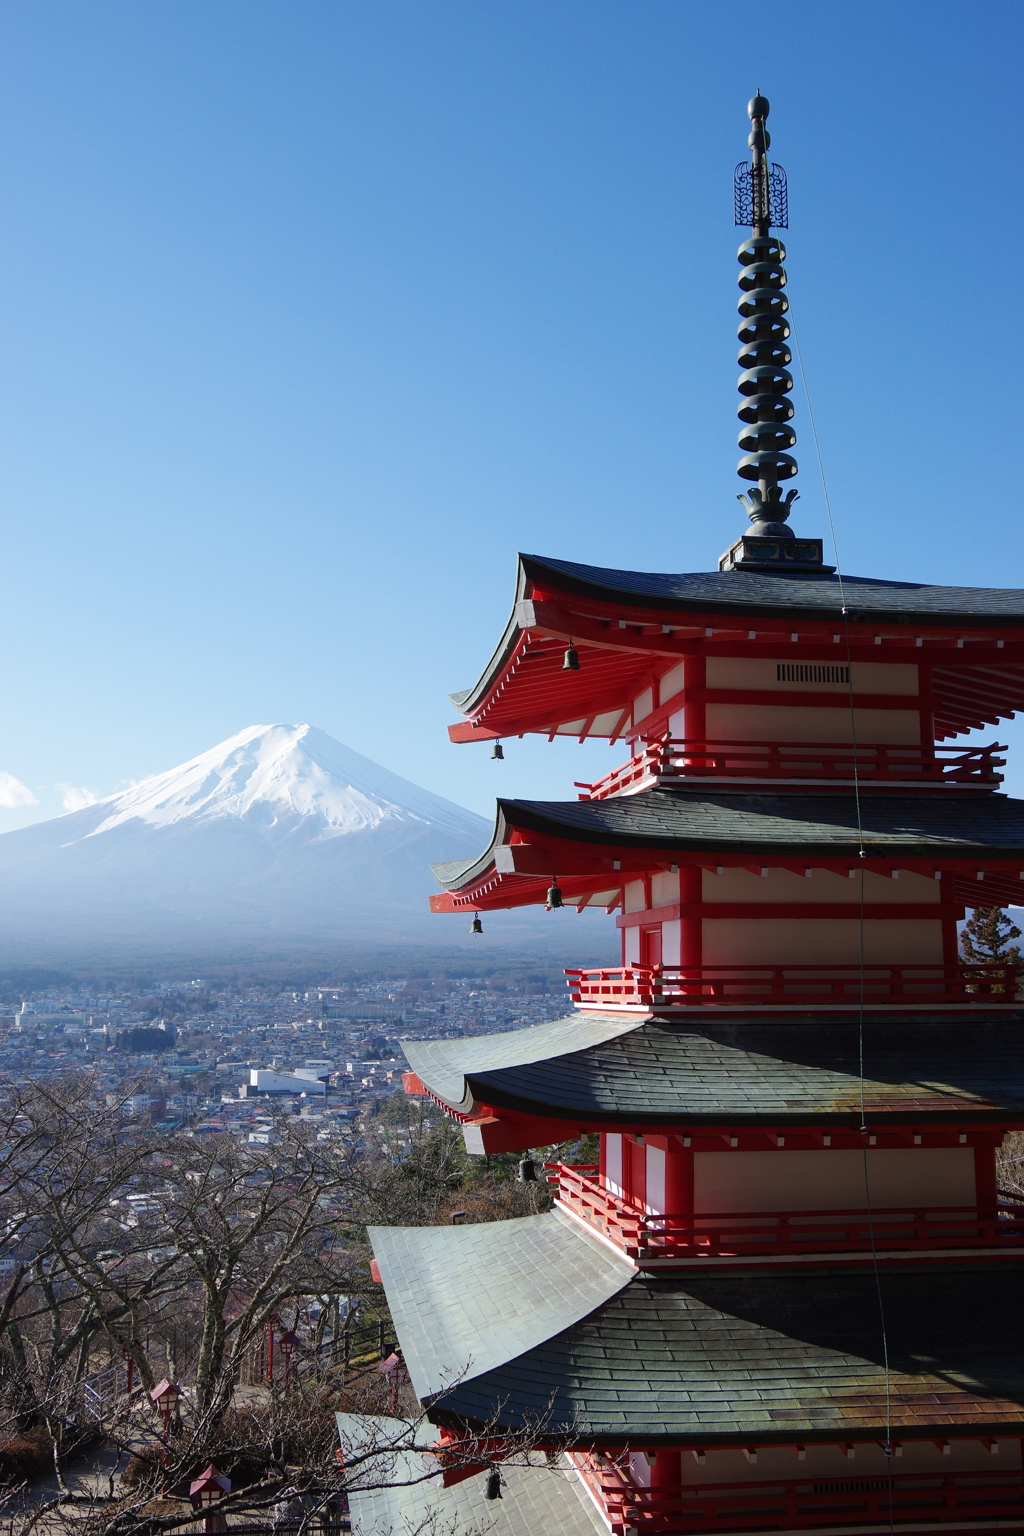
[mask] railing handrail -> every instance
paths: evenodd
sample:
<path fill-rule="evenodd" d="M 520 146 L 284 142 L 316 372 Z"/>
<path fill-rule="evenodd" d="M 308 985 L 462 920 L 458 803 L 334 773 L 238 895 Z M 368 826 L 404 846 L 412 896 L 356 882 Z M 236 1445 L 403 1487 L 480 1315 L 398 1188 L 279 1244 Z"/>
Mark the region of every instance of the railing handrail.
<path fill-rule="evenodd" d="M 1024 967 L 999 961 L 978 963 L 964 962 L 868 963 L 851 962 L 725 963 L 710 965 L 629 965 L 564 969 L 573 1003 L 644 1007 L 703 1006 L 741 1001 L 748 1006 L 803 1003 L 899 1000 L 903 1002 L 1015 1002 Z"/>
<path fill-rule="evenodd" d="M 1003 780 L 997 769 L 1005 766 L 1005 760 L 994 755 L 1008 748 L 998 743 L 974 747 L 939 744 L 924 746 L 876 743 L 768 743 L 682 738 L 663 735 L 645 739 L 641 751 L 593 783 L 576 782 L 576 787 L 587 792 L 582 799 L 603 798 L 642 779 L 702 775 L 780 778 L 788 775 L 827 780 L 868 774 L 869 782 L 906 779 L 995 785 Z"/>
<path fill-rule="evenodd" d="M 865 1250 L 876 1241 L 888 1246 L 928 1248 L 976 1246 L 980 1242 L 1024 1241 L 1024 1210 L 997 1198 L 994 1206 L 941 1206 L 923 1201 L 915 1205 L 849 1210 L 718 1212 L 650 1212 L 639 1208 L 592 1177 L 596 1165 L 545 1164 L 565 1208 L 595 1226 L 633 1258 L 708 1257 L 738 1249 L 752 1257 L 758 1247 L 772 1253 L 806 1254 L 822 1243 L 822 1251 Z"/>
<path fill-rule="evenodd" d="M 887 1466 L 870 1472 L 811 1472 L 799 1477 L 752 1479 L 748 1482 L 662 1484 L 645 1487 L 633 1482 L 626 1470 L 611 1459 L 599 1464 L 589 1457 L 573 1456 L 585 1479 L 598 1487 L 609 1516 L 614 1519 L 630 1506 L 649 1528 L 659 1519 L 689 1515 L 703 1520 L 716 1517 L 699 1506 L 708 1502 L 729 1503 L 732 1517 L 740 1512 L 736 1506 L 749 1502 L 753 1508 L 762 1511 L 765 1499 L 783 1497 L 792 1505 L 798 1500 L 811 1515 L 817 1502 L 828 1500 L 831 1505 L 844 1494 L 852 1500 L 877 1502 L 885 1512 L 891 1491 L 894 1504 L 906 1508 L 927 1494 L 929 1508 L 934 1511 L 936 1494 L 946 1508 L 956 1507 L 957 1492 L 971 1490 L 980 1493 L 991 1488 L 994 1503 L 1008 1489 L 1017 1493 L 1017 1506 L 1024 1497 L 1024 1477 L 1019 1468 L 922 1472 L 892 1471 L 891 1483 Z"/>

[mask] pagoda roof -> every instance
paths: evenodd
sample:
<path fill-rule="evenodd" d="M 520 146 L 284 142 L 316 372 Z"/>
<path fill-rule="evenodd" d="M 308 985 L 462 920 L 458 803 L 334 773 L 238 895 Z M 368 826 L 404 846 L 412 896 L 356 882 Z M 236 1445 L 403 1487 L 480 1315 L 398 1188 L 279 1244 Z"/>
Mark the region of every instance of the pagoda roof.
<path fill-rule="evenodd" d="M 580 1289 L 596 1246 L 575 1223 L 552 1214 L 463 1228 L 372 1229 L 371 1239 L 414 1388 L 438 1422 L 479 1428 L 496 1420 L 508 1429 L 536 1425 L 539 1437 L 563 1435 L 590 1443 L 764 1444 L 885 1437 L 888 1384 L 894 1430 L 906 1437 L 1019 1431 L 1024 1403 L 1024 1326 L 1016 1265 L 919 1266 L 885 1272 L 885 1308 L 891 1376 L 886 1381 L 875 1279 L 869 1267 L 855 1271 L 829 1270 L 718 1272 L 657 1277 L 619 1270 L 606 1297 L 568 1321 L 567 1314 L 586 1303 Z M 558 1262 L 557 1275 L 540 1268 L 535 1233 L 544 1231 L 544 1263 Z M 498 1329 L 505 1358 L 496 1361 L 491 1329 Z M 563 1276 L 573 1276 L 570 1303 L 563 1296 Z"/>
<path fill-rule="evenodd" d="M 369 1478 L 378 1477 L 381 1485 L 355 1489 L 348 1494 L 352 1536 L 397 1536 L 401 1533 L 430 1532 L 440 1536 L 536 1536 L 540 1532 L 557 1532 L 559 1536 L 607 1536 L 608 1527 L 600 1518 L 578 1477 L 567 1467 L 549 1467 L 542 1457 L 536 1466 L 503 1465 L 501 1476 L 507 1492 L 500 1501 L 484 1501 L 479 1480 L 473 1476 L 450 1487 L 443 1487 L 440 1464 L 435 1476 L 424 1477 L 429 1464 L 423 1450 L 397 1449 L 364 1464 Z M 335 1414 L 345 1461 L 383 1447 L 416 1444 L 416 1424 L 401 1419 L 345 1413 Z"/>
<path fill-rule="evenodd" d="M 458 1040 L 404 1043 L 410 1066 L 429 1093 L 466 1116 L 479 1105 L 605 1129 L 619 1125 L 712 1126 L 859 1125 L 862 1119 L 858 1020 L 833 1015 L 703 1020 L 652 1017 L 638 1023 L 622 1015 L 594 1014 L 522 1031 Z M 965 1016 L 930 1018 L 866 1017 L 863 1028 L 864 1111 L 873 1124 L 1004 1122 L 1024 1115 L 1024 1008 L 1006 1017 Z"/>
<path fill-rule="evenodd" d="M 862 837 L 868 859 L 937 862 L 961 859 L 996 865 L 985 897 L 993 904 L 1020 901 L 1024 863 L 1024 802 L 1000 794 L 966 797 L 943 793 L 862 796 L 859 805 L 853 793 L 716 791 L 658 787 L 635 794 L 593 801 L 551 802 L 500 799 L 491 844 L 476 858 L 432 865 L 436 878 L 447 891 L 460 893 L 462 905 L 501 907 L 537 902 L 552 876 L 593 875 L 592 888 L 619 887 L 629 873 L 613 878 L 614 858 L 637 849 L 658 858 L 692 855 L 689 863 L 723 857 L 771 863 L 773 859 L 858 861 Z M 976 869 L 957 888 L 957 899 L 977 905 Z M 525 843 L 539 845 L 534 872 Z M 639 870 L 638 862 L 618 859 L 623 870 Z M 435 910 L 451 909 L 434 897 Z"/>
<path fill-rule="evenodd" d="M 622 734 L 635 687 L 654 664 L 664 670 L 702 646 L 742 645 L 744 655 L 764 654 L 765 645 L 789 645 L 794 624 L 805 650 L 826 644 L 827 659 L 834 659 L 833 630 L 848 625 L 853 658 L 876 661 L 931 661 L 936 728 L 944 737 L 1000 720 L 1024 705 L 1024 589 L 950 587 L 812 572 L 775 575 L 738 570 L 674 574 L 626 571 L 520 554 L 514 609 L 491 657 L 474 686 L 451 695 L 453 704 L 470 720 L 450 728 L 453 739 L 461 741 L 536 732 L 617 737 Z M 572 638 L 583 664 L 581 673 L 562 673 L 562 647 Z M 762 624 L 751 644 L 749 625 Z"/>
<path fill-rule="evenodd" d="M 571 1218 L 555 1210 L 541 1216 L 449 1227 L 370 1227 L 368 1231 L 386 1293 L 399 1299 L 401 1319 L 393 1313 L 406 1365 L 416 1393 L 423 1401 L 445 1393 L 455 1381 L 487 1372 L 515 1358 L 591 1313 L 626 1284 L 637 1271 L 632 1263 L 586 1232 Z"/>

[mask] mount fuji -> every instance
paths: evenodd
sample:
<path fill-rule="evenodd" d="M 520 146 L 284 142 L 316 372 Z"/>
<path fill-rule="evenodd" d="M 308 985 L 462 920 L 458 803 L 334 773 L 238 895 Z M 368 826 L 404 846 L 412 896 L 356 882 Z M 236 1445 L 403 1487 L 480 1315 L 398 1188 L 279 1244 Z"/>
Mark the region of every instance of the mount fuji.
<path fill-rule="evenodd" d="M 312 942 L 374 938 L 382 944 L 452 942 L 452 924 L 429 915 L 426 895 L 436 889 L 429 862 L 476 855 L 486 846 L 492 829 L 484 819 L 395 775 L 308 724 L 248 727 L 202 755 L 81 810 L 0 835 L 0 932 L 18 948 L 106 947 L 179 946 L 201 940 L 203 947 L 261 944 L 278 940 Z"/>

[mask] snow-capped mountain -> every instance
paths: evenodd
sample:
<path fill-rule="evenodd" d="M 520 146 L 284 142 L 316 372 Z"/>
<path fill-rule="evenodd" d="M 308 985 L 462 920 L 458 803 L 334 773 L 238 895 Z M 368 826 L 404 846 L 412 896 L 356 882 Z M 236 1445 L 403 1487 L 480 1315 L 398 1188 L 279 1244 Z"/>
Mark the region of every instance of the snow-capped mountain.
<path fill-rule="evenodd" d="M 203 754 L 163 774 L 156 775 L 100 803 L 107 812 L 88 836 L 99 836 L 136 819 L 153 828 L 167 828 L 189 819 L 196 824 L 221 819 L 240 819 L 265 833 L 301 828 L 306 837 L 330 837 L 371 829 L 386 821 L 419 823 L 478 835 L 485 828 L 481 818 L 393 774 L 308 724 L 249 727 Z"/>
<path fill-rule="evenodd" d="M 59 951 L 70 944 L 173 948 L 199 940 L 208 945 L 377 938 L 382 943 L 452 941 L 451 920 L 430 917 L 426 896 L 435 889 L 430 862 L 479 854 L 491 831 L 484 819 L 395 775 L 309 725 L 252 726 L 178 767 L 143 780 L 129 789 L 69 814 L 0 835 L 0 930 L 16 947 Z"/>

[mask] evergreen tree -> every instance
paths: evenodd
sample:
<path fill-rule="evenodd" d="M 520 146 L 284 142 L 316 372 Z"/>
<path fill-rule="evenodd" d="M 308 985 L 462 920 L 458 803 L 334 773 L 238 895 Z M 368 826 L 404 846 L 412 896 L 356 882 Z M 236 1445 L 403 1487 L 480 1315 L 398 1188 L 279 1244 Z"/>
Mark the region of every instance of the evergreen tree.
<path fill-rule="evenodd" d="M 1012 941 L 1022 937 L 1021 931 L 999 907 L 987 908 L 976 908 L 966 922 L 960 936 L 960 956 L 965 963 L 988 967 L 993 977 L 1001 977 L 1003 973 L 999 966 L 1024 966 L 1021 948 Z M 991 985 L 992 993 L 1003 992 L 1003 987 Z"/>

